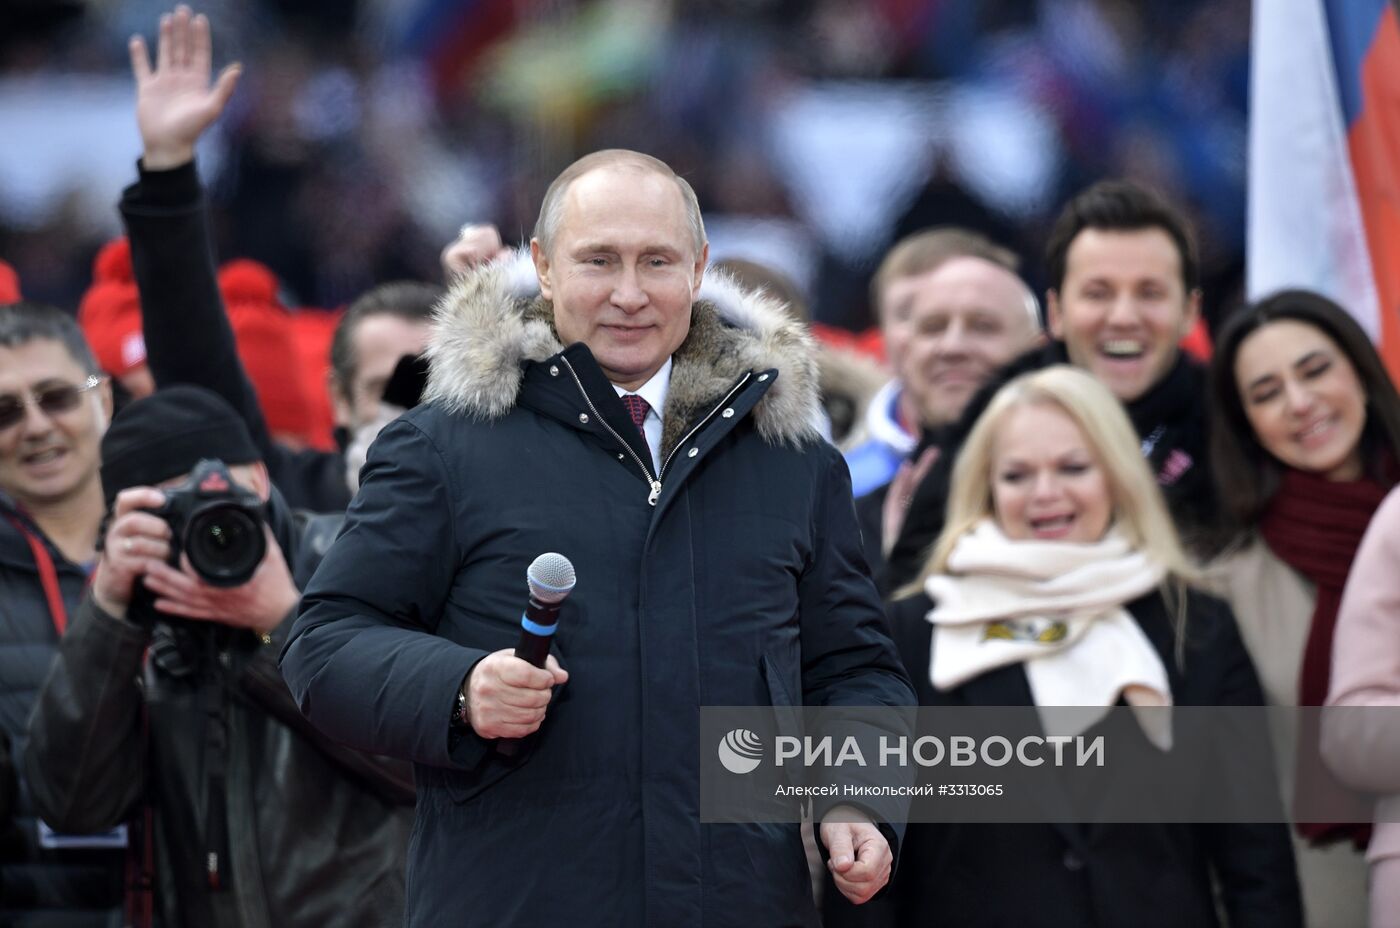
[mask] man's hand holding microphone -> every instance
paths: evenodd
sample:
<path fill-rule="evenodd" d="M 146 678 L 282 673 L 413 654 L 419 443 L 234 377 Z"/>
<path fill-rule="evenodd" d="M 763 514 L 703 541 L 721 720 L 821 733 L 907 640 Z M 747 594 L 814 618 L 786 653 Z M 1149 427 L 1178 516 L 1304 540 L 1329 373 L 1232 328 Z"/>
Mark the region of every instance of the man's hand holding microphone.
<path fill-rule="evenodd" d="M 503 739 L 499 749 L 508 756 L 515 754 L 519 739 L 534 733 L 541 725 L 552 697 L 552 687 L 566 683 L 569 675 L 549 652 L 562 603 L 577 582 L 573 566 L 565 556 L 551 552 L 538 556 L 527 570 L 529 598 L 521 619 L 520 638 L 515 648 L 496 651 L 478 662 L 462 684 L 462 720 L 482 739 Z"/>
<path fill-rule="evenodd" d="M 513 649 L 503 649 L 487 656 L 479 662 L 468 676 L 463 687 L 466 699 L 466 723 L 483 739 L 519 739 L 534 733 L 543 722 L 552 694 L 552 687 L 568 682 L 568 674 L 551 654 L 543 668 L 536 667 L 517 657 Z"/>

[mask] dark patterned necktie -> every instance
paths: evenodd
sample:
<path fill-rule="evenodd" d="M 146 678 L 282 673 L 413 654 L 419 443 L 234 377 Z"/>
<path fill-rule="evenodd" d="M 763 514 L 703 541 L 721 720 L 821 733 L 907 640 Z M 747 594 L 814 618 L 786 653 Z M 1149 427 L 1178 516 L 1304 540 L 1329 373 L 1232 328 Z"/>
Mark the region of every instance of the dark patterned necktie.
<path fill-rule="evenodd" d="M 638 394 L 625 394 L 620 397 L 637 429 L 642 435 L 644 442 L 646 442 L 646 436 L 643 424 L 651 408 L 648 402 Z"/>

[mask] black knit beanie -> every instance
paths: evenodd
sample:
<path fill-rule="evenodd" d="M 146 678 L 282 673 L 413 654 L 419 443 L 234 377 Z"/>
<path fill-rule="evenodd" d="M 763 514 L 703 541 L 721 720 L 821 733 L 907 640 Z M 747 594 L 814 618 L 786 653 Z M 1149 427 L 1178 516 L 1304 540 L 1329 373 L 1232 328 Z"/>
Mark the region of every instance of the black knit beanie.
<path fill-rule="evenodd" d="M 120 491 L 135 486 L 152 486 L 191 471 L 201 459 L 216 458 L 229 465 L 254 463 L 262 458 L 240 416 L 226 401 L 212 391 L 196 386 L 180 385 L 163 389 L 129 404 L 114 417 L 101 442 L 101 478 L 105 498 L 109 506 Z"/>

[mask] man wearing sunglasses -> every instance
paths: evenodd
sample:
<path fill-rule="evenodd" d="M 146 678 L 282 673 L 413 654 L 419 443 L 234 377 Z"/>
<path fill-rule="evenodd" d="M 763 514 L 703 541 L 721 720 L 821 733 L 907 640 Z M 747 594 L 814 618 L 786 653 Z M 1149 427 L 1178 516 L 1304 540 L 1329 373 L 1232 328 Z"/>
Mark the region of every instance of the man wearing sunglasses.
<path fill-rule="evenodd" d="M 77 409 L 81 402 L 83 394 L 101 385 L 105 379 L 101 376 L 93 374 L 84 378 L 81 384 L 53 383 L 37 388 L 29 394 L 33 405 L 51 417 Z M 28 403 L 24 394 L 0 395 L 0 432 L 21 423 L 26 416 Z"/>
<path fill-rule="evenodd" d="M 99 444 L 112 410 L 111 391 L 72 317 L 55 308 L 22 302 L 0 308 L 0 732 L 11 740 L 16 769 L 21 768 L 26 745 L 25 722 L 54 657 L 58 642 L 84 593 L 104 510 L 99 473 Z M 78 836 L 56 834 L 36 818 L 27 788 L 21 790 L 8 835 L 0 825 L 0 924 L 22 922 L 105 925 L 121 899 L 122 833 Z"/>
<path fill-rule="evenodd" d="M 272 488 L 266 465 L 237 412 L 210 390 L 178 384 L 131 403 L 116 415 L 101 441 L 101 496 L 111 508 L 98 565 L 37 697 L 23 767 L 35 809 L 58 829 L 85 831 L 131 823 L 132 860 L 144 877 L 127 897 L 133 925 L 153 910 L 164 926 L 376 928 L 402 919 L 403 869 L 414 789 L 407 765 L 358 754 L 319 736 L 302 717 L 276 667 L 276 652 L 305 583 L 339 518 L 294 515 Z M 243 524 L 228 513 L 199 520 L 155 511 L 191 493 L 190 474 L 211 458 L 225 466 L 198 470 L 206 504 L 241 497 L 239 512 L 258 523 L 242 536 L 228 529 Z M 246 544 L 240 561 L 229 539 L 250 539 L 262 533 L 263 547 Z M 195 550 L 205 551 L 203 575 L 189 562 Z"/>

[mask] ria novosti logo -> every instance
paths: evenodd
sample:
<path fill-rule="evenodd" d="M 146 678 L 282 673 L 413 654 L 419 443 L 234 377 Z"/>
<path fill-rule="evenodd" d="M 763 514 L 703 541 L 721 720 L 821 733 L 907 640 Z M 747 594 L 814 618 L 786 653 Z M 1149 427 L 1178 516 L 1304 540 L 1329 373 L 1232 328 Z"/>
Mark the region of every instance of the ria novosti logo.
<path fill-rule="evenodd" d="M 762 758 L 762 742 L 758 735 L 748 729 L 736 729 L 729 732 L 721 741 L 718 748 L 719 759 L 724 768 L 733 774 L 747 774 L 758 768 Z"/>

